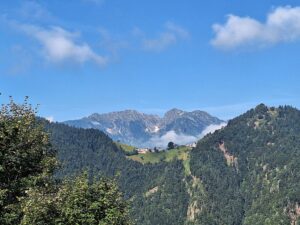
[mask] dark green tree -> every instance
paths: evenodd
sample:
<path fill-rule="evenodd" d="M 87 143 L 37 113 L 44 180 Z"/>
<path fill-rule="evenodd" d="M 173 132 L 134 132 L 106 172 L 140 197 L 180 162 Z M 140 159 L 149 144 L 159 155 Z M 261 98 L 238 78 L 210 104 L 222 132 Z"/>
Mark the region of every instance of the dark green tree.
<path fill-rule="evenodd" d="M 0 224 L 17 224 L 22 215 L 19 202 L 20 198 L 26 195 L 26 190 L 33 185 L 42 185 L 47 178 L 47 174 L 51 174 L 56 165 L 55 154 L 49 143 L 48 135 L 43 130 L 42 126 L 39 125 L 35 116 L 35 111 L 28 102 L 26 98 L 24 103 L 20 105 L 15 103 L 11 97 L 9 104 L 1 106 L 0 117 Z"/>
<path fill-rule="evenodd" d="M 169 142 L 167 146 L 168 148 L 168 150 L 174 149 L 175 147 L 174 143 L 173 142 Z"/>
<path fill-rule="evenodd" d="M 21 224 L 24 225 L 44 225 L 42 224 L 72 225 L 76 224 L 81 225 L 124 225 L 131 224 L 128 215 L 127 204 L 123 199 L 121 192 L 119 191 L 115 181 L 111 179 L 105 179 L 95 180 L 91 182 L 88 178 L 88 174 L 86 172 L 74 179 L 68 179 L 55 189 L 43 188 L 34 188 L 28 191 L 28 198 L 24 199 L 22 207 L 24 214 Z"/>
<path fill-rule="evenodd" d="M 11 99 L 9 104 L 2 105 L 0 113 L 0 225 L 20 224 L 25 225 L 68 225 L 79 224 L 94 225 L 115 224 L 122 225 L 129 224 L 127 209 L 127 204 L 124 200 L 114 180 L 104 179 L 97 180 L 89 179 L 87 173 L 75 178 L 63 181 L 55 180 L 53 174 L 58 164 L 53 150 L 50 144 L 49 138 L 42 125 L 41 120 L 36 117 L 36 109 L 33 110 L 26 97 L 24 104 L 17 104 Z"/>

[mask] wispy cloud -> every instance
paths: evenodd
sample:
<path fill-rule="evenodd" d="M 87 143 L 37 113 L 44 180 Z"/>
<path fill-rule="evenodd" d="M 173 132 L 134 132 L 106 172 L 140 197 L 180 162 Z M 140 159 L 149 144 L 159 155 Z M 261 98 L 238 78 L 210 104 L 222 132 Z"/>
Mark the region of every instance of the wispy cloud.
<path fill-rule="evenodd" d="M 80 35 L 77 33 L 68 31 L 60 27 L 56 26 L 48 28 L 47 29 L 39 26 L 24 24 L 17 24 L 16 27 L 31 37 L 38 41 L 41 47 L 41 52 L 45 57 L 48 60 L 55 63 L 60 63 L 67 62 L 83 64 L 84 63 L 90 61 L 102 66 L 108 64 L 108 59 L 105 57 L 98 54 L 86 43 L 82 41 L 78 41 Z"/>
<path fill-rule="evenodd" d="M 188 31 L 182 27 L 176 24 L 171 22 L 167 22 L 165 25 L 165 27 L 168 31 L 173 33 L 177 35 L 178 38 L 185 39 L 189 38 L 190 35 Z"/>
<path fill-rule="evenodd" d="M 200 134 L 196 136 L 192 136 L 183 134 L 178 134 L 174 131 L 173 130 L 168 132 L 161 136 L 156 136 L 150 139 L 149 144 L 148 142 L 147 146 L 156 147 L 154 146 L 159 147 L 166 148 L 168 143 L 172 141 L 173 142 L 179 145 L 189 144 L 197 141 L 202 138 L 206 135 L 210 133 L 212 133 L 226 126 L 228 124 L 224 123 L 220 123 L 222 124 L 213 124 L 206 127 Z"/>
<path fill-rule="evenodd" d="M 45 21 L 55 21 L 56 19 L 48 9 L 39 3 L 35 1 L 23 1 L 17 11 L 17 14 L 23 18 L 23 19 L 27 20 L 40 21 L 38 22 Z"/>
<path fill-rule="evenodd" d="M 101 38 L 100 44 L 103 49 L 107 50 L 109 54 L 113 56 L 114 58 L 118 58 L 118 54 L 121 49 L 129 48 L 129 43 L 128 41 L 121 38 L 116 37 L 110 33 L 107 29 L 101 28 L 100 27 L 99 31 Z"/>
<path fill-rule="evenodd" d="M 184 40 L 188 38 L 189 36 L 189 32 L 185 29 L 182 27 L 171 22 L 167 22 L 164 26 L 164 31 L 163 31 L 155 38 L 148 38 L 144 37 L 142 41 L 143 49 L 149 51 L 154 51 L 158 52 L 166 49 L 171 46 L 175 44 L 180 40 Z M 141 34 L 141 31 L 136 28 L 134 32 L 137 33 Z"/>
<path fill-rule="evenodd" d="M 187 40 L 190 36 L 189 32 L 184 28 L 172 22 L 166 22 L 163 26 L 162 31 L 152 38 L 145 35 L 145 33 L 137 28 L 133 32 L 133 34 L 125 34 L 117 35 L 105 29 L 97 27 L 90 27 L 84 26 L 79 30 L 86 33 L 88 28 L 89 35 L 97 33 L 98 37 L 91 37 L 90 40 L 97 39 L 93 44 L 85 40 L 79 32 L 75 32 L 71 30 L 67 22 L 63 21 L 56 17 L 47 9 L 47 4 L 39 1 L 29 0 L 25 0 L 16 8 L 11 12 L 1 16 L 0 22 L 4 22 L 10 28 L 20 31 L 35 41 L 32 45 L 22 47 L 32 54 L 32 57 L 36 57 L 37 53 L 49 62 L 62 65 L 67 63 L 72 64 L 77 64 L 82 65 L 89 62 L 102 66 L 106 65 L 119 59 L 119 53 L 124 49 L 129 50 L 138 49 L 143 51 L 156 52 L 162 51 L 184 40 Z M 103 4 L 105 0 L 80 0 L 83 2 L 97 4 Z M 13 71 L 21 71 L 19 67 L 15 67 Z"/>
<path fill-rule="evenodd" d="M 225 123 L 217 124 L 213 124 L 206 127 L 199 136 L 199 138 L 201 138 L 208 134 L 213 133 L 217 130 L 219 130 L 227 125 L 227 123 L 223 122 Z"/>
<path fill-rule="evenodd" d="M 47 119 L 45 120 L 47 120 L 52 123 L 53 121 L 54 123 L 54 117 L 53 116 L 49 116 L 45 118 Z"/>
<path fill-rule="evenodd" d="M 161 136 L 156 136 L 152 138 L 151 139 L 149 144 L 148 145 L 152 147 L 157 147 L 166 148 L 168 143 L 172 141 L 173 142 L 180 145 L 185 144 L 192 143 L 198 140 L 198 138 L 194 136 L 190 136 L 182 134 L 178 134 L 174 131 L 170 131 L 165 134 Z"/>
<path fill-rule="evenodd" d="M 99 54 L 99 50 L 89 44 L 84 40 L 82 38 L 80 33 L 65 29 L 60 20 L 53 16 L 53 14 L 48 10 L 46 6 L 36 1 L 26 0 L 21 3 L 18 9 L 15 10 L 8 14 L 3 14 L 0 19 L 1 24 L 2 23 L 10 29 L 13 29 L 26 35 L 35 41 L 35 44 L 31 46 L 20 46 L 17 50 L 22 48 L 28 52 L 31 52 L 34 56 L 38 51 L 38 55 L 44 57 L 49 62 L 57 64 L 65 64 L 65 63 L 82 65 L 88 62 L 92 62 L 101 66 L 107 65 L 110 57 L 103 55 L 104 53 Z M 19 71 L 26 66 L 14 66 L 12 72 L 13 74 Z M 109 55 L 112 52 L 104 52 Z M 100 48 L 101 52 L 106 49 Z M 28 51 L 33 49 L 38 48 L 33 51 Z M 54 26 L 50 24 L 57 24 Z M 99 40 L 97 44 L 99 47 Z"/>
<path fill-rule="evenodd" d="M 286 7 L 277 7 L 268 14 L 265 22 L 261 22 L 250 17 L 241 17 L 231 14 L 229 15 L 225 24 L 214 24 L 213 29 L 215 33 L 215 36 L 211 43 L 214 47 L 225 50 L 232 50 L 241 47 L 250 46 L 263 47 L 285 42 L 291 42 L 300 40 L 300 7 L 284 6 Z"/>

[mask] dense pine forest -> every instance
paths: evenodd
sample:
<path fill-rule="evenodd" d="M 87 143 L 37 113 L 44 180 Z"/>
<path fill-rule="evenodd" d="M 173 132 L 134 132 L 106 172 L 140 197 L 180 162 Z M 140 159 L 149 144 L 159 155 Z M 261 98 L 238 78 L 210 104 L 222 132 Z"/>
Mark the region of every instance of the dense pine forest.
<path fill-rule="evenodd" d="M 20 224 L 25 225 L 60 225 L 89 224 L 93 225 L 106 224 L 121 224 L 126 225 L 131 223 L 128 212 L 128 205 L 119 189 L 115 180 L 106 177 L 92 176 L 83 170 L 74 177 L 74 174 L 68 177 L 59 178 L 56 174 L 60 167 L 56 155 L 56 151 L 51 144 L 48 133 L 47 134 L 41 122 L 36 116 L 36 112 L 26 100 L 24 104 L 18 105 L 11 99 L 10 103 L 6 105 L 2 105 L 0 112 L 0 225 Z"/>
<path fill-rule="evenodd" d="M 138 224 L 183 224 L 186 218 L 186 213 L 188 205 L 188 193 L 186 187 L 184 171 L 183 166 L 181 161 L 174 161 L 170 163 L 164 162 L 153 164 L 142 164 L 126 158 L 125 152 L 118 148 L 112 140 L 105 134 L 99 130 L 91 129 L 81 129 L 70 127 L 66 125 L 44 121 L 46 129 L 51 135 L 51 142 L 58 151 L 58 157 L 62 164 L 60 169 L 55 172 L 58 177 L 66 177 L 78 173 L 83 170 L 87 170 L 91 174 L 95 176 L 102 176 L 117 177 L 119 185 L 125 196 L 131 203 L 131 215 L 134 221 Z"/>
<path fill-rule="evenodd" d="M 20 106 L 11 101 L 10 105 L 3 106 L 0 119 L 1 130 L 0 199 L 0 224 L 147 224 L 169 225 L 180 224 L 227 225 L 260 225 L 264 224 L 281 225 L 297 225 L 300 221 L 300 176 L 299 172 L 300 148 L 300 110 L 287 106 L 276 108 L 268 107 L 262 104 L 229 122 L 227 126 L 201 139 L 193 150 L 189 151 L 189 159 L 184 162 L 175 158 L 170 162 L 142 163 L 129 159 L 123 150 L 101 131 L 92 129 L 80 129 L 57 123 L 51 123 L 35 116 L 34 112 L 27 103 Z"/>
<path fill-rule="evenodd" d="M 300 198 L 300 175 L 299 171 L 300 149 L 300 111 L 288 106 L 276 108 L 269 108 L 262 104 L 229 122 L 227 127 L 210 135 L 199 141 L 196 149 L 191 152 L 191 167 L 192 175 L 198 180 L 201 191 L 195 193 L 195 209 L 197 213 L 193 221 L 197 224 L 245 224 L 250 225 L 272 224 L 281 225 L 290 224 L 294 225 L 300 222 L 300 212 L 299 208 Z"/>
<path fill-rule="evenodd" d="M 270 0 L 264 1 L 242 0 L 129 0 L 0 0 L 0 225 L 300 225 L 300 68 L 299 64 L 300 46 L 300 0 Z"/>
<path fill-rule="evenodd" d="M 170 163 L 163 162 L 143 165 L 125 158 L 124 152 L 117 148 L 111 140 L 100 131 L 78 129 L 59 124 L 47 123 L 47 129 L 52 135 L 52 142 L 59 151 L 59 156 L 64 164 L 63 169 L 58 174 L 65 175 L 88 168 L 92 174 L 99 173 L 110 176 L 116 175 L 122 190 L 127 198 L 131 200 L 132 206 L 131 215 L 138 224 L 278 224 L 296 224 L 299 216 L 300 189 L 299 182 L 298 164 L 300 155 L 300 111 L 291 107 L 268 108 L 264 105 L 260 105 L 255 108 L 229 122 L 227 127 L 207 136 L 199 142 L 197 146 L 190 154 L 190 166 L 191 174 L 186 174 L 181 161 L 176 160 Z"/>

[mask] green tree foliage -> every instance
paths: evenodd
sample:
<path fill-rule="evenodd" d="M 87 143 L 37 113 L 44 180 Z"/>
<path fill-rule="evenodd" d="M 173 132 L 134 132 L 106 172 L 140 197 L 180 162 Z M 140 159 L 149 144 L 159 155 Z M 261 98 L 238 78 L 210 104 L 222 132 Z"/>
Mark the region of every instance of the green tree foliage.
<path fill-rule="evenodd" d="M 52 175 L 57 165 L 55 154 L 50 144 L 48 135 L 45 132 L 40 120 L 36 118 L 35 112 L 25 98 L 24 104 L 16 104 L 12 99 L 8 105 L 2 105 L 0 113 L 0 225 L 7 225 L 17 224 L 28 225 L 36 225 L 53 224 L 61 225 L 88 224 L 107 225 L 113 224 L 124 225 L 129 224 L 127 205 L 122 196 L 114 180 L 105 179 L 95 180 L 88 179 L 87 173 L 75 178 L 66 180 L 61 182 L 54 179 Z"/>
<path fill-rule="evenodd" d="M 253 225 L 271 224 L 276 225 L 292 224 L 293 218 L 298 221 L 300 217 L 297 207 L 300 202 L 300 187 L 299 183 L 300 177 L 299 169 L 300 153 L 300 111 L 290 107 L 269 108 L 262 104 L 229 122 L 227 127 L 203 138 L 191 153 L 191 169 L 192 175 L 198 178 L 203 186 L 203 198 L 198 200 L 202 205 L 194 224 L 221 224 L 232 225 L 236 224 Z M 224 143 L 228 154 L 235 157 L 236 163 L 229 165 L 219 145 Z"/>
<path fill-rule="evenodd" d="M 56 191 L 52 191 L 48 188 L 40 189 L 32 189 L 28 191 L 28 196 L 23 202 L 22 207 L 24 214 L 21 223 L 23 225 L 40 225 L 44 224 L 63 225 L 72 225 L 76 224 L 81 225 L 123 225 L 130 224 L 127 209 L 127 203 L 123 200 L 122 195 L 119 191 L 115 181 L 107 179 L 95 180 L 91 182 L 89 181 L 87 173 L 84 173 L 74 179 L 69 179 L 63 182 Z"/>
<path fill-rule="evenodd" d="M 24 104 L 21 105 L 15 104 L 11 98 L 9 105 L 2 105 L 0 113 L 0 224 L 15 224 L 19 221 L 22 214 L 20 209 L 19 198 L 25 196 L 28 188 L 33 185 L 43 185 L 44 181 L 49 173 L 51 173 L 55 167 L 56 161 L 54 157 L 54 153 L 49 144 L 48 135 L 44 132 L 42 127 L 38 123 L 35 116 L 35 112 L 31 107 L 26 98 Z"/>
<path fill-rule="evenodd" d="M 175 147 L 175 146 L 173 142 L 169 142 L 167 146 L 168 150 L 176 148 Z"/>
<path fill-rule="evenodd" d="M 101 131 L 93 129 L 80 129 L 57 123 L 51 123 L 44 121 L 47 130 L 51 135 L 51 142 L 58 151 L 58 157 L 63 166 L 56 174 L 57 177 L 68 177 L 79 173 L 87 169 L 91 175 L 100 173 L 104 176 L 112 177 L 117 175 L 117 181 L 126 199 L 131 199 L 131 207 L 130 214 L 133 221 L 138 224 L 174 225 L 175 223 L 183 224 L 186 218 L 186 213 L 188 205 L 188 194 L 185 188 L 185 182 L 184 171 L 181 160 L 170 163 L 162 162 L 155 164 L 142 164 L 127 158 L 126 153 L 118 148 L 112 140 Z M 147 197 L 146 193 L 155 187 L 158 187 L 158 191 Z"/>
<path fill-rule="evenodd" d="M 143 165 L 127 158 L 126 153 L 116 146 L 110 138 L 101 131 L 90 129 L 79 129 L 56 123 L 50 123 L 42 119 L 36 119 L 35 113 L 26 101 L 22 106 L 12 102 L 2 107 L 0 118 L 0 224 L 6 225 L 17 224 L 28 225 L 119 224 L 129 224 L 129 215 L 135 224 L 173 225 L 178 224 L 225 225 L 275 225 L 300 224 L 300 163 L 300 111 L 290 107 L 269 108 L 262 104 L 242 115 L 228 122 L 227 127 L 203 138 L 190 153 L 189 162 L 190 173 L 186 175 L 181 161 L 163 162 Z M 117 187 L 123 192 L 125 199 L 130 199 L 132 208 L 128 210 L 127 204 Z M 57 165 L 53 148 L 57 149 L 57 153 L 61 166 L 55 170 Z M 108 179 L 93 179 L 100 173 L 100 177 L 112 177 Z M 45 127 L 46 131 L 50 133 L 49 137 L 44 131 L 41 122 Z M 115 180 L 110 179 L 116 176 Z"/>
<path fill-rule="evenodd" d="M 198 143 L 196 148 L 191 151 L 190 160 L 191 175 L 185 175 L 181 161 L 165 162 L 143 165 L 127 159 L 125 153 L 116 147 L 112 141 L 102 132 L 90 129 L 85 130 L 54 123 L 46 123 L 47 130 L 51 133 L 51 141 L 58 150 L 58 156 L 64 166 L 57 174 L 58 177 L 64 177 L 88 169 L 92 175 L 100 172 L 106 176 L 112 176 L 119 174 L 118 182 L 126 197 L 132 200 L 131 218 L 138 224 L 154 224 L 163 225 L 186 224 L 221 225 L 262 225 L 266 224 L 283 225 L 299 221 L 300 217 L 298 208 L 300 204 L 300 165 L 300 111 L 290 107 L 269 108 L 262 104 L 256 108 L 228 122 L 228 127 L 207 136 Z M 219 146 L 224 144 L 225 152 Z M 228 163 L 231 156 L 233 161 Z"/>
<path fill-rule="evenodd" d="M 134 200 L 133 215 L 136 220 L 137 224 L 150 225 L 154 224 L 165 225 L 183 224 L 185 223 L 189 197 L 186 188 L 184 173 L 184 169 L 181 161 L 177 160 L 179 161 L 170 162 L 168 166 L 163 170 L 161 175 L 157 178 L 155 183 L 151 186 L 147 188 L 149 189 L 141 196 L 137 195 L 135 202 Z"/>

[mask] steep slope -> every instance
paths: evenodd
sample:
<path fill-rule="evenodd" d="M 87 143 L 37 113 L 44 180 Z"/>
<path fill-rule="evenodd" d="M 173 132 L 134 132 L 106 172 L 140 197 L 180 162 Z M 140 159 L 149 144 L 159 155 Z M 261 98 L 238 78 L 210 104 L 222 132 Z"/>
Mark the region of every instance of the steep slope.
<path fill-rule="evenodd" d="M 223 122 L 223 121 L 215 117 L 214 117 L 203 111 L 198 110 L 190 112 L 183 111 L 178 109 L 172 109 L 165 114 L 160 123 L 160 128 L 161 126 L 160 133 L 162 135 L 170 131 L 175 131 L 177 134 L 181 134 L 193 136 L 199 136 L 204 129 L 208 126 L 214 124 L 219 124 Z"/>
<path fill-rule="evenodd" d="M 139 224 L 163 224 L 238 225 L 290 225 L 300 224 L 300 216 L 300 111 L 291 107 L 270 108 L 263 105 L 259 106 L 230 121 L 226 127 L 206 136 L 198 142 L 197 147 L 192 150 L 186 152 L 185 160 L 161 160 L 155 162 L 143 164 L 127 159 L 124 152 L 117 147 L 109 137 L 99 130 L 73 128 L 62 124 L 48 123 L 47 128 L 52 134 L 52 142 L 57 149 L 59 157 L 63 163 L 63 167 L 58 174 L 63 176 L 72 174 L 79 170 L 88 169 L 92 174 L 119 175 L 118 180 L 126 197 L 132 200 L 132 218 Z M 173 118 L 182 113 L 177 111 L 168 118 Z"/>
<path fill-rule="evenodd" d="M 57 149 L 58 157 L 62 163 L 61 167 L 57 172 L 57 177 L 66 176 L 70 176 L 83 170 L 87 170 L 93 175 L 116 176 L 122 190 L 126 198 L 130 199 L 132 203 L 132 208 L 131 215 L 136 224 L 153 224 L 164 225 L 183 224 L 186 217 L 186 212 L 188 205 L 188 195 L 185 188 L 184 175 L 184 170 L 181 161 L 173 161 L 170 163 L 163 162 L 152 165 L 150 164 L 144 165 L 126 158 L 124 151 L 120 150 L 108 136 L 99 130 L 91 129 L 82 129 L 71 127 L 63 124 L 44 122 L 47 130 L 51 135 L 51 142 L 55 149 Z M 154 187 L 156 191 L 151 192 Z"/>
<path fill-rule="evenodd" d="M 195 214 L 187 218 L 190 224 L 222 224 L 231 225 L 235 224 L 254 225 L 270 224 L 275 225 L 280 224 L 285 225 L 290 224 L 294 225 L 299 223 L 300 213 L 299 207 L 300 199 L 300 127 L 300 111 L 290 107 L 269 108 L 264 105 L 260 105 L 237 118 L 230 120 L 227 127 L 203 138 L 191 153 L 190 165 L 192 176 L 190 183 L 190 206 Z"/>
<path fill-rule="evenodd" d="M 136 146 L 138 146 L 146 142 L 151 138 L 152 134 L 156 132 L 156 127 L 159 122 L 159 117 L 157 116 L 144 114 L 133 110 L 124 110 L 126 111 L 115 112 L 104 114 L 98 114 L 96 113 L 89 116 L 80 120 L 67 121 L 64 123 L 72 126 L 82 128 L 91 128 L 98 129 L 104 132 L 108 135 L 115 140 L 119 140 L 124 143 Z"/>
<path fill-rule="evenodd" d="M 167 135 L 170 131 L 174 134 L 195 137 L 191 139 L 193 140 L 197 140 L 197 138 L 207 126 L 214 124 L 219 124 L 223 122 L 217 118 L 212 116 L 205 112 L 201 111 L 186 112 L 178 109 L 172 109 L 165 114 L 162 118 L 158 116 L 140 113 L 134 110 L 127 110 L 119 112 L 115 112 L 104 114 L 93 114 L 90 116 L 79 120 L 67 121 L 63 123 L 76 127 L 83 128 L 93 128 L 101 130 L 115 140 L 119 140 L 124 143 L 136 146 L 145 147 L 153 147 L 156 145 L 160 145 L 159 141 L 161 137 Z M 167 140 L 161 144 L 163 145 L 169 141 L 177 141 L 169 138 L 171 140 Z M 191 140 L 190 138 L 186 140 Z"/>

